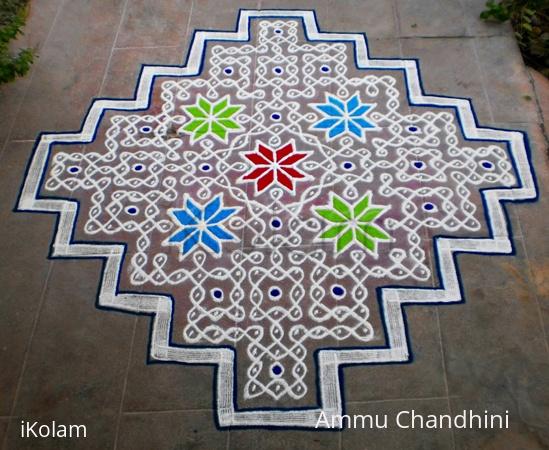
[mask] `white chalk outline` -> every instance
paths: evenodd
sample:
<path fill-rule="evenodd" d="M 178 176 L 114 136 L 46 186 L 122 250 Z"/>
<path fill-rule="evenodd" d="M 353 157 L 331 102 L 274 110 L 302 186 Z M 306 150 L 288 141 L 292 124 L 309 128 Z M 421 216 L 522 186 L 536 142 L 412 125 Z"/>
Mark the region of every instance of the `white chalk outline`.
<path fill-rule="evenodd" d="M 314 11 L 280 10 L 240 10 L 236 32 L 196 31 L 185 66 L 144 66 L 134 99 L 123 100 L 101 99 L 94 100 L 79 132 L 43 134 L 38 139 L 19 197 L 18 210 L 59 214 L 50 257 L 103 258 L 104 262 L 101 284 L 98 296 L 98 306 L 127 312 L 153 315 L 150 343 L 150 358 L 155 361 L 216 365 L 215 394 L 218 427 L 299 427 L 314 428 L 322 411 L 327 415 L 343 414 L 342 391 L 339 370 L 342 365 L 400 362 L 408 361 L 410 356 L 402 305 L 453 303 L 462 301 L 458 271 L 454 258 L 455 252 L 496 253 L 513 253 L 513 247 L 507 226 L 507 219 L 502 201 L 530 201 L 537 197 L 535 182 L 527 153 L 525 135 L 521 132 L 477 127 L 475 117 L 468 99 L 423 95 L 417 60 L 369 59 L 365 35 L 356 33 L 328 33 L 319 31 Z M 436 237 L 435 244 L 441 288 L 405 288 L 387 287 L 380 290 L 380 305 L 385 323 L 387 348 L 325 349 L 317 351 L 317 379 L 319 406 L 310 408 L 236 410 L 234 394 L 235 372 L 235 351 L 228 347 L 183 347 L 170 344 L 172 300 L 169 296 L 117 292 L 118 280 L 126 248 L 123 244 L 71 243 L 79 206 L 73 199 L 38 198 L 52 143 L 91 143 L 104 111 L 108 109 L 125 110 L 145 109 L 148 105 L 155 76 L 192 76 L 200 73 L 207 40 L 236 41 L 249 41 L 250 18 L 302 18 L 307 38 L 312 41 L 341 41 L 354 44 L 357 68 L 366 69 L 404 69 L 409 100 L 412 104 L 455 108 L 466 138 L 507 142 L 521 187 L 482 190 L 482 194 L 492 238 L 458 238 Z"/>

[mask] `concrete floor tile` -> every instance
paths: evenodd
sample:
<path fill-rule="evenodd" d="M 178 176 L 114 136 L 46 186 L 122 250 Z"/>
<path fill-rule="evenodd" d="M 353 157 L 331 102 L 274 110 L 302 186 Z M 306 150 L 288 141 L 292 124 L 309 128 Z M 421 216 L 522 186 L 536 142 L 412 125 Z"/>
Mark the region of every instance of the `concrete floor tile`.
<path fill-rule="evenodd" d="M 140 47 L 174 45 L 180 45 L 184 42 L 187 31 L 187 26 L 191 9 L 191 0 L 178 0 L 174 1 L 164 0 L 128 0 L 125 10 L 125 15 L 114 47 Z"/>
<path fill-rule="evenodd" d="M 0 242 L 0 255 L 10 255 L 10 264 L 4 266 L 0 272 L 0 285 L 2 289 L 0 305 L 0 358 L 10 364 L 5 364 L 0 372 L 0 416 L 10 414 L 11 408 L 30 336 L 48 273 L 49 261 L 45 258 L 48 252 L 49 241 L 43 237 L 51 234 L 53 227 L 53 217 L 33 214 L 13 214 L 11 210 L 15 204 L 19 186 L 26 162 L 31 152 L 31 144 L 10 144 L 0 160 L 0 228 L 2 235 Z M 20 247 L 23 240 L 29 246 Z"/>
<path fill-rule="evenodd" d="M 116 314 L 107 314 L 94 305 L 99 279 L 100 261 L 56 260 L 53 265 L 41 312 L 30 349 L 15 410 L 16 415 L 65 417 L 69 416 L 80 417 L 92 422 L 96 416 L 112 416 L 118 413 L 129 354 L 129 349 L 134 323 L 131 316 Z"/>
<path fill-rule="evenodd" d="M 480 13 L 486 9 L 486 0 L 459 0 L 463 9 L 463 15 L 468 35 L 473 36 L 484 36 L 507 35 L 512 35 L 512 28 L 510 22 L 500 23 L 489 21 L 485 21 L 480 18 Z"/>
<path fill-rule="evenodd" d="M 391 38 L 389 39 L 368 39 L 368 47 L 369 55 L 371 59 L 380 58 L 401 58 L 401 45 L 398 39 Z"/>
<path fill-rule="evenodd" d="M 444 373 L 436 311 L 428 308 L 416 307 L 407 307 L 406 312 L 411 348 L 413 355 L 413 362 L 408 364 L 374 365 L 368 365 L 352 367 L 346 367 L 344 371 L 344 381 L 345 397 L 347 401 L 364 401 L 403 398 L 437 397 L 446 395 L 444 380 Z M 430 383 L 424 383 L 427 378 Z M 388 384 L 387 380 L 392 380 Z"/>
<path fill-rule="evenodd" d="M 401 36 L 435 36 L 439 37 L 450 36 L 464 36 L 466 33 L 466 26 L 463 14 L 463 9 L 459 2 L 451 0 L 428 0 L 419 2 L 412 0 L 396 0 L 397 11 L 400 22 L 400 30 Z"/>
<path fill-rule="evenodd" d="M 490 257 L 491 270 L 486 272 L 486 264 L 477 256 L 463 254 L 459 257 L 466 303 L 461 305 L 449 306 L 440 310 L 440 317 L 450 395 L 467 396 L 481 395 L 491 392 L 495 389 L 501 389 L 501 395 L 511 395 L 502 383 L 502 379 L 517 380 L 525 377 L 532 383 L 540 383 L 542 378 L 536 375 L 536 368 L 546 358 L 547 350 L 535 294 L 530 282 L 527 264 L 521 249 L 517 247 L 517 254 L 512 259 L 501 256 Z M 546 367 L 545 376 L 549 375 Z M 483 270 L 478 269 L 483 264 Z"/>
<path fill-rule="evenodd" d="M 213 411 L 188 411 L 186 412 L 173 412 L 138 414 L 125 414 L 121 420 L 117 444 L 117 448 L 121 450 L 128 449 L 135 450 L 162 449 L 160 448 L 206 450 L 227 449 L 228 431 L 218 431 L 213 422 Z"/>
<path fill-rule="evenodd" d="M 549 203 L 549 160 L 548 153 L 549 147 L 540 126 L 536 124 L 501 124 L 500 127 L 512 127 L 527 132 L 531 151 L 531 158 L 537 181 L 539 193 L 539 199 L 535 202 L 512 205 L 519 223 L 523 237 L 523 246 L 520 250 L 524 252 L 529 265 L 531 288 L 537 299 L 545 326 L 545 338 L 549 337 L 549 243 L 546 238 L 547 234 L 545 225 Z"/>
<path fill-rule="evenodd" d="M 17 79 L 7 84 L 0 86 L 0 152 L 4 145 L 6 144 L 17 114 L 20 105 L 23 100 L 26 91 L 30 83 L 30 78 L 28 77 Z"/>
<path fill-rule="evenodd" d="M 124 401 L 124 411 L 136 412 L 141 411 L 183 410 L 190 409 L 205 409 L 212 408 L 213 400 L 214 371 L 212 367 L 172 364 L 147 364 L 149 333 L 149 320 L 146 316 L 139 319 L 131 358 Z"/>
<path fill-rule="evenodd" d="M 256 429 L 258 430 L 235 430 L 231 431 L 229 449 L 240 450 L 248 450 L 257 449 L 259 444 L 262 450 L 276 450 L 284 448 L 291 449 L 313 450 L 328 449 L 337 449 L 340 437 L 340 432 L 336 431 L 332 432 L 328 431 L 319 432 L 311 431 L 267 430 Z"/>
<path fill-rule="evenodd" d="M 223 2 L 223 7 L 219 7 L 219 2 L 212 0 L 200 0 L 194 2 L 189 25 L 189 39 L 194 31 L 199 30 L 233 30 L 236 28 L 239 9 L 259 9 L 259 0 L 243 0 L 239 1 L 227 0 Z M 211 14 L 213 10 L 216 14 Z"/>
<path fill-rule="evenodd" d="M 36 63 L 32 80 L 12 133 L 12 139 L 35 139 L 39 131 L 52 130 L 74 130 L 79 128 L 83 117 L 93 97 L 98 95 L 122 10 L 122 0 L 117 0 L 108 4 L 96 1 L 87 2 L 79 1 L 69 2 L 62 10 L 51 33 L 51 38 L 41 51 L 39 59 Z"/>
<path fill-rule="evenodd" d="M 9 420 L 8 418 L 0 418 L 0 442 L 3 442 L 5 438 L 7 431 Z"/>
<path fill-rule="evenodd" d="M 60 8 L 64 0 L 44 0 L 39 4 L 29 3 L 28 13 L 23 34 L 19 35 L 16 40 L 12 41 L 12 45 L 16 48 L 25 48 L 30 47 L 40 56 L 41 51 L 49 34 L 51 28 L 58 14 Z"/>
<path fill-rule="evenodd" d="M 187 51 L 186 47 L 170 47 L 166 48 L 144 48 L 114 49 L 105 81 L 100 97 L 117 98 L 132 98 L 134 95 L 142 65 L 181 65 L 184 61 Z"/>
<path fill-rule="evenodd" d="M 501 385 L 507 385 L 514 384 L 515 391 L 512 396 L 502 394 L 495 389 L 491 397 L 475 395 L 450 399 L 453 414 L 461 414 L 465 411 L 472 410 L 475 414 L 483 416 L 485 410 L 490 414 L 504 415 L 508 410 L 509 425 L 508 429 L 465 429 L 455 430 L 456 449 L 490 449 L 507 450 L 526 449 L 530 450 L 545 449 L 549 444 L 549 434 L 547 430 L 547 424 L 549 420 L 549 409 L 547 403 L 543 398 L 542 385 L 532 386 L 523 378 L 516 382 L 502 376 Z M 529 405 L 524 404 L 525 399 L 529 399 Z"/>
<path fill-rule="evenodd" d="M 402 39 L 402 50 L 404 58 L 418 58 L 425 92 L 457 97 L 471 98 L 476 113 L 480 123 L 491 123 L 491 118 L 490 108 L 486 101 L 482 80 L 482 74 L 478 64 L 472 40 L 468 39 L 439 39 L 435 38 L 425 39 Z"/>
<path fill-rule="evenodd" d="M 543 127 L 545 131 L 545 136 L 547 136 L 549 132 L 549 79 L 545 77 L 539 72 L 529 67 L 528 70 L 534 89 L 537 99 L 537 103 L 541 117 L 541 122 L 543 123 Z"/>
<path fill-rule="evenodd" d="M 11 42 L 10 47 L 14 53 L 23 48 L 32 48 L 37 57 L 29 73 L 24 77 L 18 79 L 10 83 L 0 86 L 0 149 L 10 133 L 13 122 L 32 78 L 32 72 L 39 60 L 44 44 L 55 19 L 61 0 L 47 0 L 40 3 L 40 8 L 29 7 L 24 33 L 18 36 L 15 40 Z"/>
<path fill-rule="evenodd" d="M 539 120 L 536 108 L 536 104 L 533 90 L 529 80 L 527 72 L 521 57 L 516 41 L 511 36 L 502 36 L 498 37 L 476 38 L 475 43 L 486 90 L 493 114 L 494 122 L 530 122 L 534 123 Z"/>

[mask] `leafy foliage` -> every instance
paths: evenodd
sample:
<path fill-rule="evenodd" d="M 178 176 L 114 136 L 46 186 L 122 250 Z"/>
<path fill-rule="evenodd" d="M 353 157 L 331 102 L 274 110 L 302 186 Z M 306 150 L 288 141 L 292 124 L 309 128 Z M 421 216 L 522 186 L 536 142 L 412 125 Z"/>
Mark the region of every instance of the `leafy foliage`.
<path fill-rule="evenodd" d="M 0 0 L 0 84 L 14 80 L 17 76 L 21 76 L 28 72 L 34 59 L 34 51 L 28 48 L 20 49 L 17 54 L 13 55 L 10 51 L 9 42 L 22 33 L 22 28 L 25 24 L 27 8 L 27 0 Z"/>
<path fill-rule="evenodd" d="M 483 20 L 500 22 L 511 21 L 516 37 L 526 63 L 543 73 L 545 76 L 549 77 L 549 1 L 545 0 L 500 0 L 497 4 L 494 0 L 490 0 L 486 4 L 487 9 L 482 12 L 480 16 Z"/>

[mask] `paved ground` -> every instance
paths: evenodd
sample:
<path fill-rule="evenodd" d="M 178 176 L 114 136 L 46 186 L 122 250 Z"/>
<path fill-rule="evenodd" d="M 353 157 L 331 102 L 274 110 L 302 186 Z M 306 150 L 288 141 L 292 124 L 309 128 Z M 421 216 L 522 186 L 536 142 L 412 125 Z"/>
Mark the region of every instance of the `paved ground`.
<path fill-rule="evenodd" d="M 450 1 L 338 2 L 253 1 L 227 2 L 125 0 L 106 2 L 48 0 L 33 4 L 23 44 L 37 46 L 40 57 L 28 76 L 0 89 L 0 217 L 2 268 L 0 275 L 0 325 L 2 368 L 0 372 L 0 438 L 6 448 L 252 448 L 260 444 L 266 448 L 446 448 L 533 449 L 549 447 L 548 347 L 549 319 L 549 246 L 546 239 L 549 179 L 542 111 L 542 83 L 534 91 L 531 76 L 523 65 L 509 27 L 484 25 L 477 18 L 483 2 L 475 0 Z M 315 8 L 322 28 L 329 31 L 365 31 L 370 39 L 370 55 L 384 57 L 419 57 L 426 92 L 471 98 L 481 124 L 528 131 L 541 194 L 539 202 L 508 206 L 516 249 L 516 256 L 459 256 L 467 303 L 437 308 L 417 307 L 408 309 L 414 364 L 345 369 L 347 412 L 376 414 L 412 408 L 426 413 L 447 413 L 470 409 L 509 410 L 510 428 L 504 431 L 348 430 L 341 433 L 250 430 L 218 431 L 213 423 L 211 368 L 145 364 L 149 319 L 97 310 L 94 305 L 100 273 L 99 261 L 46 260 L 54 227 L 54 217 L 11 212 L 36 135 L 40 132 L 78 129 L 92 97 L 131 97 L 141 64 L 175 64 L 182 61 L 193 29 L 233 29 L 238 8 Z M 18 437 L 20 419 L 87 424 L 89 439 L 76 441 L 25 440 Z"/>

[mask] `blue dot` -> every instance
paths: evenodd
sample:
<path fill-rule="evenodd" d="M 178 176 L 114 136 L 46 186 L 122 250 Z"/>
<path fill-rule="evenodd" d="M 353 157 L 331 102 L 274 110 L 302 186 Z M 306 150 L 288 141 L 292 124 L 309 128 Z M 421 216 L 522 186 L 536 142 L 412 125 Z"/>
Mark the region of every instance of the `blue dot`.
<path fill-rule="evenodd" d="M 326 73 L 327 72 L 331 71 L 330 70 L 330 68 L 328 66 L 324 65 L 322 66 L 321 67 L 321 71 Z"/>
<path fill-rule="evenodd" d="M 282 30 L 278 28 L 273 31 L 277 34 L 281 34 L 282 32 Z"/>
<path fill-rule="evenodd" d="M 126 209 L 127 213 L 131 215 L 135 215 L 137 212 L 137 208 L 132 206 Z"/>
<path fill-rule="evenodd" d="M 270 295 L 273 297 L 279 297 L 281 294 L 280 290 L 277 288 L 272 288 L 270 291 Z"/>
<path fill-rule="evenodd" d="M 277 364 L 273 366 L 272 369 L 271 369 L 274 375 L 280 375 L 282 372 L 282 367 L 279 365 Z"/>
<path fill-rule="evenodd" d="M 482 162 L 482 166 L 487 169 L 491 169 L 493 166 L 493 164 L 487 161 L 483 161 L 485 162 Z"/>
<path fill-rule="evenodd" d="M 340 297 L 344 295 L 345 291 L 343 287 L 339 286 L 333 286 L 332 291 L 332 292 L 335 296 Z"/>
<path fill-rule="evenodd" d="M 277 66 L 277 67 L 274 68 L 274 72 L 277 74 L 281 74 L 283 72 L 282 68 Z"/>
<path fill-rule="evenodd" d="M 420 169 L 424 167 L 424 163 L 420 161 L 415 161 L 414 163 L 414 167 L 417 167 L 415 168 Z"/>
<path fill-rule="evenodd" d="M 414 126 L 410 126 L 409 128 L 408 126 L 408 130 L 411 132 L 417 132 L 418 130 L 418 128 Z"/>
<path fill-rule="evenodd" d="M 143 165 L 139 164 L 137 164 L 134 166 L 134 170 L 138 172 L 143 170 Z"/>
<path fill-rule="evenodd" d="M 68 169 L 70 173 L 76 173 L 80 171 L 80 168 L 75 166 L 73 166 Z"/>
<path fill-rule="evenodd" d="M 224 69 L 224 71 L 227 75 L 231 75 L 233 73 L 233 69 L 230 67 L 228 67 Z"/>
<path fill-rule="evenodd" d="M 424 209 L 428 211 L 430 211 L 434 209 L 434 205 L 431 203 L 425 203 L 423 206 Z"/>
<path fill-rule="evenodd" d="M 143 133 L 148 133 L 152 131 L 152 128 L 148 126 L 145 126 L 141 127 L 140 131 Z"/>
<path fill-rule="evenodd" d="M 280 228 L 282 224 L 280 220 L 278 219 L 273 219 L 271 223 L 272 227 L 275 228 Z"/>
<path fill-rule="evenodd" d="M 273 113 L 271 116 L 272 119 L 275 120 L 280 120 L 281 116 L 281 115 L 277 113 Z"/>
<path fill-rule="evenodd" d="M 213 294 L 214 298 L 218 299 L 222 298 L 223 294 L 223 292 L 219 289 L 215 289 L 213 292 Z"/>
<path fill-rule="evenodd" d="M 211 168 L 209 164 L 203 164 L 201 167 L 202 170 L 205 171 L 209 171 Z"/>
<path fill-rule="evenodd" d="M 343 165 L 344 168 L 348 170 L 353 168 L 353 163 L 349 162 L 345 162 Z"/>

